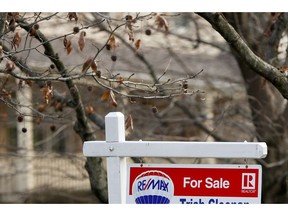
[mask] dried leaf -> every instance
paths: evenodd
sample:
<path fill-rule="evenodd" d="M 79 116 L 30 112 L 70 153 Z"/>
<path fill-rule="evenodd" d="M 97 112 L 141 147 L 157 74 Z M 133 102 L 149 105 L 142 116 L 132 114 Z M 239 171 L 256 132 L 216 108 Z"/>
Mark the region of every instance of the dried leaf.
<path fill-rule="evenodd" d="M 68 40 L 65 48 L 66 50 L 67 55 L 69 55 L 71 53 L 72 49 L 72 45 L 71 40 Z"/>
<path fill-rule="evenodd" d="M 11 92 L 9 92 L 6 90 L 2 88 L 0 94 L 5 100 L 11 100 L 12 98 Z"/>
<path fill-rule="evenodd" d="M 72 47 L 70 43 L 69 47 L 68 45 L 66 49 L 67 55 L 69 55 L 71 53 L 72 49 Z M 68 42 L 72 43 L 70 41 Z"/>
<path fill-rule="evenodd" d="M 126 15 L 125 20 L 126 18 L 126 27 L 131 31 L 133 31 L 133 25 L 132 24 L 136 21 L 133 21 L 133 17 L 130 15 Z"/>
<path fill-rule="evenodd" d="M 19 33 L 20 32 L 16 32 L 13 38 L 12 43 L 15 48 L 17 47 L 18 49 L 21 42 L 21 37 Z"/>
<path fill-rule="evenodd" d="M 85 61 L 82 67 L 82 72 L 86 72 L 93 63 L 94 62 L 95 63 L 91 57 L 89 59 Z M 97 67 L 96 68 L 97 70 Z"/>
<path fill-rule="evenodd" d="M 116 101 L 115 96 L 112 90 L 108 91 L 110 92 L 110 100 L 109 101 L 112 106 L 117 107 L 118 105 Z"/>
<path fill-rule="evenodd" d="M 277 68 L 280 72 L 284 73 L 284 72 L 288 71 L 288 66 L 282 66 Z"/>
<path fill-rule="evenodd" d="M 92 58 L 91 56 L 89 59 L 84 62 L 82 68 L 82 72 L 85 72 L 91 67 L 94 72 L 97 72 L 97 65 L 93 59 Z"/>
<path fill-rule="evenodd" d="M 91 67 L 94 72 L 97 72 L 97 65 L 94 60 L 93 62 L 92 60 Z"/>
<path fill-rule="evenodd" d="M 103 101 L 104 101 L 109 99 L 110 91 L 108 91 L 110 90 L 106 91 L 102 94 L 101 99 Z"/>
<path fill-rule="evenodd" d="M 9 23 L 9 26 L 8 27 L 10 31 L 14 32 L 16 28 L 16 22 L 14 18 L 12 18 Z"/>
<path fill-rule="evenodd" d="M 52 96 L 53 91 L 53 87 L 49 85 L 46 86 L 41 88 L 42 94 L 43 94 L 43 98 L 46 104 L 48 104 Z"/>
<path fill-rule="evenodd" d="M 64 46 L 64 47 L 66 51 L 66 52 L 68 56 L 71 52 L 73 48 L 72 49 L 72 45 L 71 40 L 68 40 L 65 35 L 63 42 Z"/>
<path fill-rule="evenodd" d="M 136 19 L 132 19 L 134 18 L 130 15 L 126 15 L 125 20 L 126 18 L 126 24 L 125 28 L 129 29 L 128 30 L 129 41 L 135 42 L 134 41 L 134 37 L 133 28 L 133 24 L 136 23 Z"/>
<path fill-rule="evenodd" d="M 92 105 L 90 103 L 87 107 L 86 105 L 86 110 L 87 114 L 92 114 L 94 111 L 94 109 Z"/>
<path fill-rule="evenodd" d="M 79 47 L 82 52 L 85 46 L 85 40 L 86 32 L 84 31 L 83 30 L 80 34 L 80 36 L 78 42 Z"/>
<path fill-rule="evenodd" d="M 9 59 L 6 63 L 5 71 L 6 73 L 10 73 L 15 69 L 15 65 L 14 62 L 13 62 L 10 60 Z"/>
<path fill-rule="evenodd" d="M 158 29 L 160 29 L 164 27 L 166 33 L 167 31 L 168 33 L 168 24 L 167 20 L 163 17 L 159 15 L 157 15 L 155 21 L 156 24 Z"/>
<path fill-rule="evenodd" d="M 140 47 L 141 41 L 141 39 L 138 39 L 135 43 L 135 47 L 137 51 Z"/>
<path fill-rule="evenodd" d="M 31 80 L 25 80 L 25 84 L 26 84 L 30 87 L 34 86 L 33 85 L 33 81 Z"/>
<path fill-rule="evenodd" d="M 109 91 L 106 91 L 102 94 L 101 99 L 101 100 L 106 101 L 108 101 L 109 104 L 115 107 L 119 106 L 118 105 L 117 101 L 116 103 L 115 95 L 112 90 L 107 90 Z"/>
<path fill-rule="evenodd" d="M 8 12 L 7 16 L 8 14 L 7 18 L 11 18 L 10 19 L 12 18 L 17 19 L 20 17 L 20 13 L 18 12 Z"/>
<path fill-rule="evenodd" d="M 109 45 L 110 49 L 115 49 L 117 47 L 116 40 L 114 35 L 112 35 L 109 39 L 107 44 Z"/>
<path fill-rule="evenodd" d="M 134 42 L 134 36 L 133 32 L 128 32 L 129 40 L 130 41 Z"/>
<path fill-rule="evenodd" d="M 65 35 L 63 42 L 64 46 L 64 48 L 66 48 L 68 40 L 67 39 Z"/>
<path fill-rule="evenodd" d="M 131 128 L 132 131 L 134 128 L 133 123 L 133 119 L 131 115 L 132 114 L 130 114 L 125 121 L 125 128 L 126 130 L 130 128 Z"/>
<path fill-rule="evenodd" d="M 36 35 L 36 32 L 37 30 L 33 28 L 31 28 L 29 32 L 31 37 Z"/>

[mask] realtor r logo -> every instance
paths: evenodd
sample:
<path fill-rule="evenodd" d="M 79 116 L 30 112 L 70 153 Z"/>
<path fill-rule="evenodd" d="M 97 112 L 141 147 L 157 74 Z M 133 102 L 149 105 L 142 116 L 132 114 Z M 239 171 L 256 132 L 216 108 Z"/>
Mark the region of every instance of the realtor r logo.
<path fill-rule="evenodd" d="M 255 189 L 256 185 L 256 174 L 254 173 L 242 173 L 242 189 Z"/>
<path fill-rule="evenodd" d="M 256 174 L 254 173 L 242 173 L 242 189 L 255 189 L 256 185 Z"/>

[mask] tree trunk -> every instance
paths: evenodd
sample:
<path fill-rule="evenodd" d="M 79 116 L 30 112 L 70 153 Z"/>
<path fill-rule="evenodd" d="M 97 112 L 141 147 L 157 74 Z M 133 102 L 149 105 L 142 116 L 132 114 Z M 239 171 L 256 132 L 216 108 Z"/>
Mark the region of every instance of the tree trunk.
<path fill-rule="evenodd" d="M 241 70 L 245 85 L 256 133 L 257 140 L 266 142 L 268 146 L 268 154 L 263 167 L 263 203 L 284 203 L 288 201 L 287 196 L 287 153 L 287 146 L 288 134 L 286 133 L 288 128 L 287 121 L 287 110 L 286 101 L 273 86 L 249 67 L 242 57 L 232 48 L 232 52 L 236 59 Z M 269 49 L 269 41 L 265 38 L 261 38 L 261 34 L 258 39 L 256 33 L 248 25 L 251 21 L 249 13 L 241 13 L 237 14 L 225 14 L 225 16 L 234 27 L 242 36 L 257 55 L 261 57 L 268 62 L 270 62 L 269 55 L 266 54 Z M 253 14 L 256 16 L 261 16 L 260 19 L 266 15 L 260 14 Z M 274 52 L 273 58 L 278 54 Z"/>
<path fill-rule="evenodd" d="M 85 169 L 87 170 L 89 177 L 90 182 L 91 190 L 103 203 L 108 203 L 108 196 L 107 175 L 105 167 L 104 169 L 103 159 L 99 157 L 87 157 L 87 159 L 85 165 Z M 91 126 L 87 120 L 87 123 L 86 121 L 84 126 L 80 124 L 82 123 L 78 121 L 77 121 L 74 126 L 74 130 L 79 134 L 83 142 L 86 141 L 92 141 L 96 140 L 96 136 L 92 129 L 91 130 Z"/>
<path fill-rule="evenodd" d="M 82 99 L 79 90 L 73 80 L 67 80 L 65 83 L 70 92 L 71 98 L 69 102 L 71 108 L 75 110 L 77 120 L 74 126 L 75 130 L 81 138 L 83 142 L 86 141 L 96 140 L 96 136 L 91 126 L 88 118 L 86 114 Z M 107 179 L 106 170 L 103 166 L 103 162 L 102 158 L 92 157 L 94 158 L 87 158 L 85 167 L 88 172 L 90 180 L 91 190 L 102 202 L 107 203 L 108 201 Z M 41 31 L 37 30 L 37 33 L 34 37 L 42 44 L 44 49 L 44 53 L 56 67 L 58 71 L 63 77 L 67 76 L 67 70 L 64 64 L 59 57 L 57 53 L 55 53 L 54 49 L 49 41 L 46 37 Z M 20 18 L 16 20 L 20 27 L 24 29 L 28 32 L 31 30 L 31 25 L 24 20 Z M 16 64 L 20 69 L 25 71 L 29 74 L 30 71 L 24 68 L 22 64 Z"/>

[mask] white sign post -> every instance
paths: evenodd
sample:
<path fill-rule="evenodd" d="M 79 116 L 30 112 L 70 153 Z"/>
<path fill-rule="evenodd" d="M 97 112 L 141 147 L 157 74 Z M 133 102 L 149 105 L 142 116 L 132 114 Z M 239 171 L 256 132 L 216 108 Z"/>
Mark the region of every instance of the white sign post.
<path fill-rule="evenodd" d="M 85 141 L 83 147 L 83 154 L 87 157 L 107 157 L 107 170 L 109 203 L 126 203 L 127 181 L 126 171 L 127 173 L 126 157 L 173 157 L 206 158 L 265 158 L 267 154 L 267 145 L 263 142 L 181 142 L 159 141 L 125 141 L 125 124 L 124 115 L 119 112 L 112 112 L 105 116 L 105 123 L 106 141 Z"/>

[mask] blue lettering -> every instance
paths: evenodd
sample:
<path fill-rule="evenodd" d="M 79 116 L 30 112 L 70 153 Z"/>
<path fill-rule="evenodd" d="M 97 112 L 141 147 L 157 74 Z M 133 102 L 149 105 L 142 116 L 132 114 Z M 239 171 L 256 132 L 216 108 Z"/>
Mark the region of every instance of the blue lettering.
<path fill-rule="evenodd" d="M 214 199 L 210 199 L 208 202 L 208 204 L 215 204 L 215 200 Z M 216 204 L 217 204 L 217 203 L 216 202 Z"/>
<path fill-rule="evenodd" d="M 186 203 L 186 199 L 185 198 L 181 198 L 180 200 L 181 204 L 185 204 Z"/>
<path fill-rule="evenodd" d="M 152 181 L 148 181 L 150 182 L 148 186 L 147 187 L 148 190 L 151 186 L 153 190 L 154 190 L 157 185 L 158 187 L 158 191 L 159 189 L 159 181 L 154 182 L 156 181 L 153 179 Z"/>
<path fill-rule="evenodd" d="M 168 181 L 166 185 L 165 181 L 161 180 L 160 189 L 160 190 L 165 191 L 169 192 L 168 191 L 168 186 L 169 182 Z"/>
<path fill-rule="evenodd" d="M 194 199 L 190 198 L 190 201 L 185 198 L 180 198 L 181 205 L 182 204 L 205 204 L 204 200 L 203 202 L 201 198 L 197 200 L 192 200 Z"/>
<path fill-rule="evenodd" d="M 138 191 L 149 190 L 151 188 L 153 191 L 156 187 L 157 190 L 167 191 L 168 193 L 168 190 L 169 182 L 166 183 L 164 180 L 159 180 L 155 181 L 155 179 L 149 179 L 147 183 L 147 180 L 138 181 L 137 183 L 137 187 Z"/>
<path fill-rule="evenodd" d="M 225 201 L 220 201 L 217 199 L 210 199 L 208 202 L 208 204 L 249 204 L 249 202 L 240 202 L 234 201 L 228 202 L 230 201 L 223 202 Z"/>
<path fill-rule="evenodd" d="M 144 181 L 138 181 L 137 187 L 138 185 L 137 189 L 138 187 L 138 191 L 142 191 L 145 187 L 146 183 L 146 180 L 142 180 Z"/>

